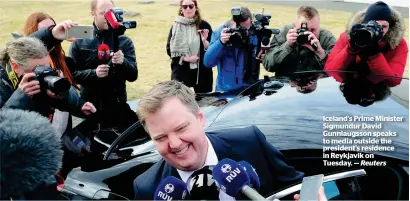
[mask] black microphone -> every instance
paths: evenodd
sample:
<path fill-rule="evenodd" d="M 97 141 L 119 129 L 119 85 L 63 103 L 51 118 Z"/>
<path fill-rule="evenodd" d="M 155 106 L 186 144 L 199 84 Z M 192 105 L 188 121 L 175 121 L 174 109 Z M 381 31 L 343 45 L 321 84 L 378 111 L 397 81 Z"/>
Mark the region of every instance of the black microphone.
<path fill-rule="evenodd" d="M 188 178 L 187 183 L 188 190 L 190 193 L 190 199 L 193 200 L 219 200 L 219 192 L 214 179 L 213 180 L 212 172 L 212 168 L 214 168 L 210 166 L 206 166 L 201 169 L 196 171 Z"/>
<path fill-rule="evenodd" d="M 2 108 L 0 111 L 0 147 L 1 161 L 0 165 L 1 169 L 0 176 L 0 180 L 1 184 L 0 189 L 1 199 L 19 198 L 43 200 L 46 199 L 57 199 L 57 187 L 55 175 L 61 167 L 63 152 L 61 148 L 61 142 L 60 137 L 46 118 L 35 112 L 24 111 L 24 110 Z M 45 193 L 38 193 L 40 191 Z"/>

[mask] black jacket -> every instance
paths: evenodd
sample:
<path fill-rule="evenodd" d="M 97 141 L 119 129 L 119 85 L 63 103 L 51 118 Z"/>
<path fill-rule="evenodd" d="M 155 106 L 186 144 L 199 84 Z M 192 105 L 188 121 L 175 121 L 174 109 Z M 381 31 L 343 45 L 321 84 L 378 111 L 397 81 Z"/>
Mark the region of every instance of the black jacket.
<path fill-rule="evenodd" d="M 182 82 L 189 87 L 194 87 L 196 93 L 203 93 L 212 91 L 213 81 L 213 77 L 212 68 L 207 68 L 203 65 L 203 61 L 205 53 L 205 50 L 202 41 L 200 43 L 200 63 L 199 68 L 195 69 L 190 69 L 188 62 L 184 62 L 182 66 L 179 63 L 180 57 L 170 58 L 172 59 L 171 64 L 171 68 L 172 72 L 171 77 L 172 80 L 177 80 Z M 202 20 L 200 24 L 199 29 L 208 29 L 209 31 L 207 41 L 210 42 L 212 33 L 213 33 L 212 28 L 207 21 Z M 172 36 L 172 26 L 171 28 L 168 37 L 166 48 L 168 56 L 171 56 L 170 44 L 170 40 Z M 196 83 L 198 78 L 198 84 Z"/>
<path fill-rule="evenodd" d="M 96 68 L 100 65 L 109 63 L 98 60 L 98 47 L 103 43 L 107 44 L 110 48 L 110 50 L 113 50 L 113 34 L 107 31 L 101 32 L 96 29 L 94 30 L 95 38 L 93 39 L 78 39 L 72 43 L 70 50 L 70 55 L 76 63 L 77 68 L 74 70 L 73 75 L 76 81 L 81 87 L 81 95 L 84 100 L 92 102 L 98 110 L 102 111 L 110 108 L 110 105 L 121 103 L 126 103 L 127 99 L 126 86 L 126 80 L 130 82 L 137 80 L 138 74 L 135 52 L 134 46 L 132 40 L 128 37 L 122 34 L 119 38 L 119 49 L 124 53 L 124 61 L 122 65 L 111 65 L 110 74 L 104 78 L 98 78 L 96 72 Z"/>
<path fill-rule="evenodd" d="M 35 111 L 46 117 L 53 113 L 53 110 L 49 107 L 51 106 L 58 109 L 62 111 L 67 111 L 71 113 L 75 116 L 84 117 L 84 115 L 81 110 L 81 108 L 84 104 L 84 102 L 78 95 L 74 87 L 71 87 L 67 97 L 62 99 L 55 99 L 51 98 L 45 94 L 38 94 L 32 97 L 27 96 L 21 89 L 13 87 L 12 83 L 8 76 L 5 68 L 5 64 L 0 63 L 0 108 L 11 108 Z M 50 49 L 55 46 L 55 44 L 62 42 L 57 40 L 52 36 L 51 31 L 51 27 L 40 30 L 29 36 L 37 38 L 43 41 L 47 48 Z"/>

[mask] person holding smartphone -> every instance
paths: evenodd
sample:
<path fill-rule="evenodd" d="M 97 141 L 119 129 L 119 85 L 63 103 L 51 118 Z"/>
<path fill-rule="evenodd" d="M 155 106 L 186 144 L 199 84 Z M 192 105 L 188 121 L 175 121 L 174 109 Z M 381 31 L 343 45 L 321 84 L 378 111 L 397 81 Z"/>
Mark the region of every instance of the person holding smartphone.
<path fill-rule="evenodd" d="M 208 22 L 202 19 L 200 13 L 197 0 L 181 0 L 178 14 L 173 25 L 170 30 L 168 37 L 166 49 L 168 55 L 172 59 L 171 64 L 171 79 L 179 81 L 189 87 L 193 87 L 196 93 L 204 93 L 212 91 L 213 81 L 213 74 L 212 69 L 206 68 L 203 64 L 204 55 L 209 45 L 212 33 L 212 29 Z"/>

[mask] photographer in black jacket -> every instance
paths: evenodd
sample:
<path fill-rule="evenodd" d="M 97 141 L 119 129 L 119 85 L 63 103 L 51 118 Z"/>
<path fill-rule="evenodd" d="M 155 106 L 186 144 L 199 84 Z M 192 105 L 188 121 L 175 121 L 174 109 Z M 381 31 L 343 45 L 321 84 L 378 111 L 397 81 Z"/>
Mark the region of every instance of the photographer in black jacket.
<path fill-rule="evenodd" d="M 91 12 L 93 17 L 94 35 L 94 39 L 78 39 L 72 43 L 70 50 L 70 56 L 75 60 L 77 68 L 73 73 L 74 78 L 81 87 L 81 95 L 83 99 L 92 102 L 96 107 L 98 111 L 98 124 L 97 131 L 100 127 L 125 129 L 138 120 L 134 111 L 132 111 L 127 103 L 126 81 L 133 82 L 137 79 L 138 73 L 134 46 L 132 40 L 128 37 L 124 35 L 120 35 L 118 40 L 119 50 L 111 53 L 111 65 L 106 61 L 99 60 L 98 51 L 100 45 L 104 44 L 108 46 L 110 50 L 114 50 L 114 32 L 108 29 L 109 28 L 105 18 L 106 11 L 113 8 L 113 1 L 109 0 L 91 0 Z"/>
<path fill-rule="evenodd" d="M 60 80 L 63 85 L 55 84 L 55 92 L 49 84 L 52 81 L 46 82 L 44 75 L 48 75 L 53 71 L 50 67 L 48 51 L 56 44 L 61 42 L 65 36 L 65 31 L 75 24 L 70 21 L 66 21 L 55 26 L 51 26 L 38 31 L 28 37 L 23 37 L 8 43 L 3 49 L 0 54 L 0 108 L 11 108 L 35 111 L 50 119 L 50 123 L 53 119 L 54 109 L 56 108 L 62 111 L 69 111 L 74 115 L 80 117 L 84 117 L 96 111 L 95 107 L 91 103 L 83 101 L 69 82 L 64 85 L 64 80 Z M 64 90 L 57 90 L 62 86 Z M 55 77 L 57 79 L 58 73 Z"/>

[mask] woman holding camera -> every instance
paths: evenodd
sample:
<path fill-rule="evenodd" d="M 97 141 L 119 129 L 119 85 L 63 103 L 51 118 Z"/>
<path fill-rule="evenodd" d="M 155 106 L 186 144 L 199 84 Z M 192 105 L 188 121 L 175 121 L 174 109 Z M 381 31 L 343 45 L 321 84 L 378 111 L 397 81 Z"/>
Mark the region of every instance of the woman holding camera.
<path fill-rule="evenodd" d="M 329 55 L 325 66 L 325 70 L 353 70 L 366 75 L 373 74 L 382 74 L 387 76 L 379 76 L 371 79 L 374 84 L 384 81 L 390 87 L 400 84 L 402 78 L 388 78 L 388 76 L 395 76 L 402 77 L 407 62 L 408 48 L 406 41 L 403 37 L 405 29 L 405 23 L 400 13 L 383 2 L 380 1 L 373 4 L 365 11 L 361 11 L 355 14 L 348 24 L 348 30 L 341 34 L 335 46 Z M 365 34 L 370 32 L 376 33 L 371 37 Z M 345 78 L 335 76 L 338 81 L 341 81 Z M 376 36 L 379 32 L 380 37 Z M 367 44 L 363 41 L 369 41 Z"/>
<path fill-rule="evenodd" d="M 213 73 L 211 68 L 206 68 L 203 64 L 203 60 L 205 52 L 208 47 L 212 33 L 212 29 L 208 22 L 202 20 L 198 6 L 197 0 L 181 0 L 177 16 L 169 33 L 166 49 L 167 49 L 167 53 L 171 58 L 171 71 L 172 69 L 171 79 L 180 81 L 189 87 L 193 87 L 196 93 L 204 93 L 212 91 L 213 79 Z"/>

